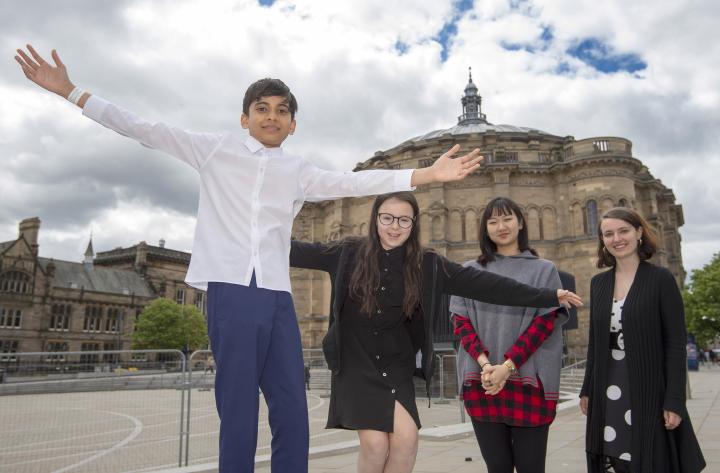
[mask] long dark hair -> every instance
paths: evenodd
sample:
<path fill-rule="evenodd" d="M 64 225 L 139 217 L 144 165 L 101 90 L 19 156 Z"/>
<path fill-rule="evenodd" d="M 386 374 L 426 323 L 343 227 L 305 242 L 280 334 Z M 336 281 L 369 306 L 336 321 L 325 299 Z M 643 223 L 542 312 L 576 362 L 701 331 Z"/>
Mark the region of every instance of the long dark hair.
<path fill-rule="evenodd" d="M 378 305 L 376 295 L 380 285 L 380 270 L 379 263 L 381 254 L 384 250 L 381 245 L 378 233 L 378 209 L 386 200 L 393 199 L 408 203 L 412 207 L 415 220 L 409 236 L 404 245 L 404 265 L 403 269 L 404 289 L 403 312 L 409 319 L 421 303 L 422 259 L 424 251 L 419 240 L 419 207 L 413 194 L 409 192 L 398 192 L 379 195 L 374 202 L 371 212 L 367 237 L 363 238 L 355 256 L 349 287 L 351 296 L 355 299 L 362 302 L 361 311 L 372 315 L 376 312 Z"/>
<path fill-rule="evenodd" d="M 497 251 L 497 246 L 490 238 L 487 231 L 487 223 L 490 218 L 494 216 L 500 216 L 515 215 L 521 227 L 518 234 L 518 244 L 520 252 L 527 251 L 536 256 L 538 255 L 535 249 L 529 246 L 529 240 L 526 220 L 518 204 L 506 197 L 497 197 L 490 201 L 483 212 L 478 230 L 479 234 L 480 254 L 477 260 L 483 267 L 495 260 L 495 254 Z"/>
<path fill-rule="evenodd" d="M 649 260 L 657 250 L 657 237 L 645 219 L 636 211 L 632 209 L 624 207 L 616 207 L 605 212 L 598 223 L 597 229 L 598 237 L 598 248 L 597 252 L 598 256 L 597 264 L 597 268 L 612 267 L 616 266 L 616 259 L 605 248 L 603 241 L 601 226 L 603 220 L 609 218 L 622 220 L 631 225 L 637 230 L 642 229 L 641 239 L 636 250 L 641 261 Z"/>

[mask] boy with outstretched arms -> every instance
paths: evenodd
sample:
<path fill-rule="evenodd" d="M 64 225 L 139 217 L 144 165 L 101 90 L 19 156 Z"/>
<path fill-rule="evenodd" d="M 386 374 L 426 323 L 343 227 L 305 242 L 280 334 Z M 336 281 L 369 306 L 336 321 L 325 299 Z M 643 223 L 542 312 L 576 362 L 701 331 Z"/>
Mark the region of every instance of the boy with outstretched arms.
<path fill-rule="evenodd" d="M 409 190 L 421 184 L 462 179 L 476 169 L 481 158 L 478 150 L 453 160 L 457 145 L 443 155 L 430 167 L 417 170 L 342 172 L 322 170 L 299 157 L 285 152 L 280 144 L 295 130 L 296 99 L 284 83 L 276 79 L 262 79 L 249 86 L 244 99 L 240 125 L 249 131 L 249 136 L 233 133 L 195 133 L 162 123 L 152 123 L 77 87 L 71 81 L 56 51 L 51 53 L 55 66 L 48 63 L 28 44 L 28 53 L 18 49 L 16 58 L 28 80 L 77 104 L 89 118 L 144 145 L 167 152 L 195 168 L 200 176 L 199 206 L 191 261 L 186 278 L 188 284 L 207 291 L 208 328 L 216 367 L 216 403 L 221 422 L 219 468 L 222 473 L 253 472 L 256 446 L 260 386 L 268 405 L 272 440 L 272 469 L 273 473 L 306 472 L 309 438 L 301 341 L 290 291 L 289 260 L 290 239 L 293 220 L 305 202 Z"/>

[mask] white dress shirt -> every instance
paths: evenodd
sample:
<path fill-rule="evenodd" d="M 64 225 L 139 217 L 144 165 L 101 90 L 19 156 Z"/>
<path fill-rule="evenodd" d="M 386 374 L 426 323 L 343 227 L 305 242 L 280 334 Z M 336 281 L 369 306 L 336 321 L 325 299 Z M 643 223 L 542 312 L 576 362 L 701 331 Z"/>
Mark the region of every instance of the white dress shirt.
<path fill-rule="evenodd" d="M 185 282 L 205 291 L 208 282 L 226 282 L 248 286 L 255 271 L 257 287 L 290 292 L 289 255 L 293 220 L 305 202 L 410 190 L 413 170 L 341 172 L 323 170 L 297 156 L 287 154 L 280 148 L 266 148 L 252 137 L 236 133 L 194 133 L 162 123 L 149 122 L 94 95 L 87 100 L 82 114 L 101 124 L 148 147 L 164 151 L 191 165 L 200 175 L 199 205 L 191 260 Z"/>

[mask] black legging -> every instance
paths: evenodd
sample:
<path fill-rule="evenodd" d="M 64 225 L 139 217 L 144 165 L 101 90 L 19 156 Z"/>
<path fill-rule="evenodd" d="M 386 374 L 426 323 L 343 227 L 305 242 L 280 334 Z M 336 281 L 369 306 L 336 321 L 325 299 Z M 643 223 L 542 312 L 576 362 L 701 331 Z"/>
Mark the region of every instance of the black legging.
<path fill-rule="evenodd" d="M 513 467 L 519 473 L 544 473 L 549 424 L 537 427 L 514 427 L 502 423 L 480 422 L 473 420 L 472 423 L 478 443 L 489 473 L 513 473 Z"/>

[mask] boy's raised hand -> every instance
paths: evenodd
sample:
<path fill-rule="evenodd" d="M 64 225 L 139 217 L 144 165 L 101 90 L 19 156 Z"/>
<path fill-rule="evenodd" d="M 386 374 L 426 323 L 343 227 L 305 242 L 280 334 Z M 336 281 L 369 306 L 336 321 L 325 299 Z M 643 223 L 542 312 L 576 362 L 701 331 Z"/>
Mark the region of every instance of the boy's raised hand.
<path fill-rule="evenodd" d="M 70 80 L 65 66 L 54 48 L 51 53 L 55 66 L 49 65 L 35 50 L 32 46 L 28 44 L 27 49 L 31 55 L 26 54 L 22 49 L 18 49 L 15 58 L 20 65 L 26 77 L 33 82 L 47 90 L 66 98 L 75 87 Z"/>
<path fill-rule="evenodd" d="M 460 149 L 460 145 L 455 145 L 448 151 L 439 157 L 430 167 L 421 169 L 416 169 L 411 180 L 411 185 L 415 186 L 433 182 L 446 182 L 459 180 L 463 179 L 478 168 L 483 158 L 480 154 L 480 149 L 475 149 L 466 155 L 455 158 L 451 157 Z"/>

